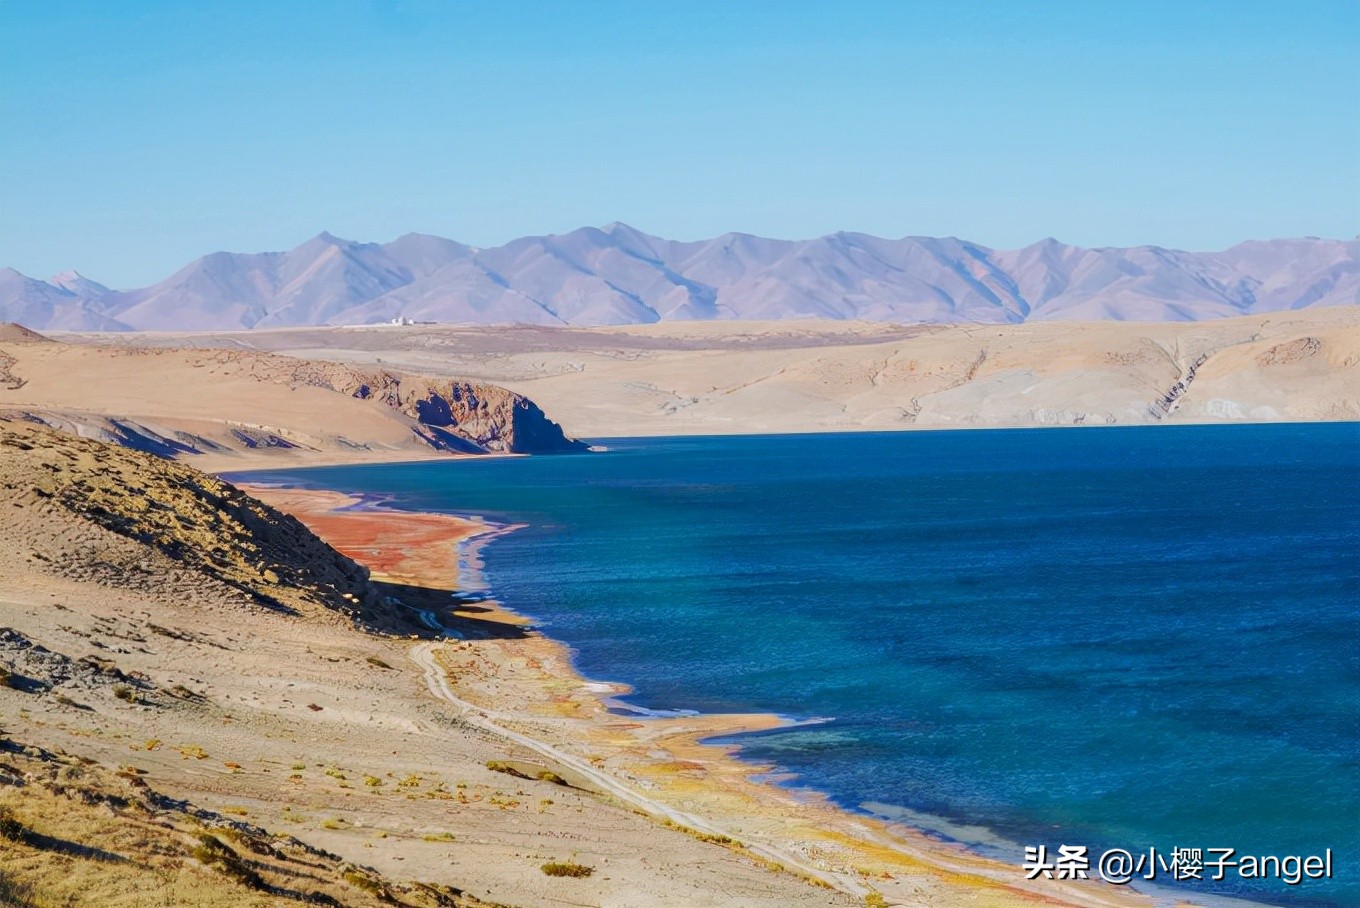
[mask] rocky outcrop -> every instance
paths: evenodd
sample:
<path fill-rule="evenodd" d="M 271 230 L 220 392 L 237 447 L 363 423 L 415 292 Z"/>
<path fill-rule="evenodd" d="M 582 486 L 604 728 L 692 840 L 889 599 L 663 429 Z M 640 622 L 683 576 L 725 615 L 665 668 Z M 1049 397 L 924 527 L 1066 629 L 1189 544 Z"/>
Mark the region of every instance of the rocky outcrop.
<path fill-rule="evenodd" d="M 1194 381 L 1199 370 L 1209 358 L 1209 353 L 1199 355 L 1185 370 L 1182 376 L 1150 405 L 1149 412 L 1154 418 L 1163 419 L 1175 411 L 1179 403 Z"/>
<path fill-rule="evenodd" d="M 522 454 L 567 453 L 588 450 L 589 446 L 566 435 L 562 428 L 530 399 L 495 385 L 425 376 L 319 361 L 297 359 L 243 351 L 213 351 L 210 355 L 215 363 L 245 365 L 256 379 L 326 388 L 357 399 L 381 402 L 414 421 L 414 429 L 432 448 L 465 453 L 509 453 Z"/>
<path fill-rule="evenodd" d="M 473 444 L 480 450 L 506 454 L 559 454 L 589 449 L 584 443 L 569 437 L 530 399 L 497 386 L 468 382 L 443 382 L 432 379 L 415 378 L 384 372 L 377 382 L 365 384 L 350 392 L 357 398 L 374 393 L 374 387 L 380 387 L 382 400 L 423 425 L 438 442 L 451 443 L 450 435 Z"/>
<path fill-rule="evenodd" d="M 17 362 L 16 358 L 0 349 L 0 388 L 11 390 L 16 390 L 23 387 L 25 380 L 13 373 L 12 369 Z"/>
<path fill-rule="evenodd" d="M 1322 349 L 1322 343 L 1319 338 L 1309 336 L 1295 339 L 1285 343 L 1277 344 L 1258 356 L 1256 360 L 1259 365 L 1265 367 L 1292 364 L 1318 354 Z"/>

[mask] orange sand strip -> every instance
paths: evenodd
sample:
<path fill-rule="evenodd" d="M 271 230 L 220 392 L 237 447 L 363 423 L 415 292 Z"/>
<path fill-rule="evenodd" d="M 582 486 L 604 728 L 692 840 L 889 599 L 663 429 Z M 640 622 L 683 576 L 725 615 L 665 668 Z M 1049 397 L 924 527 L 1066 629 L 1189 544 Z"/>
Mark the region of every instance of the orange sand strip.
<path fill-rule="evenodd" d="M 452 591 L 457 588 L 457 548 L 460 543 L 487 530 L 486 524 L 453 516 L 421 512 L 402 512 L 379 508 L 351 508 L 361 500 L 338 492 L 289 489 L 267 486 L 242 485 L 244 491 L 297 518 L 335 548 L 369 568 L 375 579 Z"/>

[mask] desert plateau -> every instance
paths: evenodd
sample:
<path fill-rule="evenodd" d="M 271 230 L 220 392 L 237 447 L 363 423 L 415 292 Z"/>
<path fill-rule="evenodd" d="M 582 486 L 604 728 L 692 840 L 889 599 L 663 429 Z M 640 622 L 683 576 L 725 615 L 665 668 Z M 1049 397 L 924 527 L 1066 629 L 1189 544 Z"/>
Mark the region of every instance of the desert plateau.
<path fill-rule="evenodd" d="M 247 351 L 279 353 L 303 359 L 496 384 L 533 400 L 577 438 L 957 428 L 1352 420 L 1360 418 L 1360 309 L 1342 306 L 1186 323 L 1048 322 L 1017 325 L 902 325 L 837 321 L 687 322 L 600 328 L 389 326 L 358 328 L 298 328 L 227 333 L 117 333 L 60 335 L 66 346 L 32 347 L 34 386 L 0 394 L 0 407 L 79 411 L 82 389 L 122 376 L 154 376 L 162 360 L 173 371 L 192 359 L 203 377 L 249 373 Z M 162 355 L 117 353 L 120 349 L 178 348 Z M 71 369 L 90 377 L 90 383 L 63 384 Z M 161 406 L 166 417 L 185 408 L 169 401 Z M 327 429 L 309 428 L 310 436 L 325 436 Z M 271 366 L 275 382 L 288 379 Z"/>

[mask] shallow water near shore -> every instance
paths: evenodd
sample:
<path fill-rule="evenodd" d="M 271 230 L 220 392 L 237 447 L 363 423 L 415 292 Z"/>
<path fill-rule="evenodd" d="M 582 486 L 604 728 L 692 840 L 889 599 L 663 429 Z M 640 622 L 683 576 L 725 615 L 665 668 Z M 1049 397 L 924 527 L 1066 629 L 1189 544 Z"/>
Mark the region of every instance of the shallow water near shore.
<path fill-rule="evenodd" d="M 1360 425 L 1355 423 L 606 440 L 603 454 L 337 467 L 250 474 L 250 478 L 390 497 L 394 507 L 468 514 L 523 527 L 495 538 L 480 550 L 491 594 L 573 648 L 582 675 L 632 685 L 629 703 L 648 710 L 771 712 L 797 719 L 830 719 L 734 739 L 743 754 L 848 807 L 901 815 L 946 830 L 977 827 L 1010 843 L 1139 849 L 1226 848 L 1257 855 L 1334 853 L 1335 879 L 1288 885 L 1230 879 L 1195 891 L 1293 904 L 1360 905 Z"/>

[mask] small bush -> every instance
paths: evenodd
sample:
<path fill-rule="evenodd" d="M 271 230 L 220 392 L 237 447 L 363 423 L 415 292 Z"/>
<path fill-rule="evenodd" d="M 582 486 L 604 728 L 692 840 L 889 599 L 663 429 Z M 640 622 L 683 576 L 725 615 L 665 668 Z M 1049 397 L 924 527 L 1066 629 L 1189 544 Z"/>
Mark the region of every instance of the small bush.
<path fill-rule="evenodd" d="M 4 871 L 0 871 L 0 904 L 16 906 L 14 908 L 36 908 L 33 899 L 35 894 L 32 888 L 9 877 Z"/>
<path fill-rule="evenodd" d="M 428 834 L 423 836 L 423 840 L 427 842 L 450 842 L 457 841 L 453 833 L 445 832 L 434 834 Z"/>
<path fill-rule="evenodd" d="M 0 839 L 16 842 L 22 842 L 27 837 L 28 831 L 24 824 L 16 818 L 8 807 L 0 807 Z"/>
<path fill-rule="evenodd" d="M 206 866 L 213 868 L 246 887 L 257 890 L 268 890 L 268 884 L 228 846 L 216 837 L 208 833 L 201 833 L 198 837 L 199 844 L 192 851 L 192 856 Z"/>
<path fill-rule="evenodd" d="M 591 876 L 595 868 L 570 861 L 565 862 L 549 862 L 541 866 L 542 872 L 548 876 L 582 878 Z"/>
<path fill-rule="evenodd" d="M 210 864 L 219 859 L 225 854 L 234 854 L 226 844 L 209 833 L 204 832 L 197 836 L 198 844 L 194 847 L 193 854 L 194 858 L 205 864 Z"/>
<path fill-rule="evenodd" d="M 365 661 L 376 667 L 387 670 L 392 670 L 392 666 L 380 658 L 373 656 L 365 656 Z"/>
<path fill-rule="evenodd" d="M 117 698 L 133 704 L 138 703 L 138 697 L 136 692 L 131 686 L 124 684 L 116 684 L 113 688 L 113 693 Z"/>
<path fill-rule="evenodd" d="M 866 908 L 888 908 L 888 904 L 883 895 L 875 891 L 871 891 L 865 897 L 865 904 Z"/>
<path fill-rule="evenodd" d="M 696 831 L 693 837 L 703 842 L 727 846 L 738 844 L 734 839 L 726 835 L 718 834 L 713 834 Z"/>
<path fill-rule="evenodd" d="M 17 685 L 15 676 L 11 669 L 4 665 L 0 665 L 0 687 L 13 689 L 17 689 Z"/>
<path fill-rule="evenodd" d="M 490 760 L 485 764 L 488 769 L 523 779 L 537 779 L 551 782 L 562 785 L 569 785 L 566 781 L 554 772 L 545 769 L 537 772 L 533 777 L 529 775 L 507 762 L 498 760 Z"/>
<path fill-rule="evenodd" d="M 364 780 L 364 784 L 369 787 L 375 788 L 383 786 L 383 782 L 381 778 L 371 775 L 365 775 Z"/>
<path fill-rule="evenodd" d="M 694 828 L 673 822 L 668 819 L 663 821 L 663 825 L 685 833 L 702 842 L 740 848 L 745 846 L 741 842 L 726 835 L 703 832 Z"/>
<path fill-rule="evenodd" d="M 341 874 L 344 881 L 355 887 L 367 892 L 382 900 L 390 899 L 390 895 L 382 883 L 355 869 L 348 869 Z"/>

